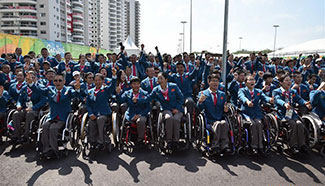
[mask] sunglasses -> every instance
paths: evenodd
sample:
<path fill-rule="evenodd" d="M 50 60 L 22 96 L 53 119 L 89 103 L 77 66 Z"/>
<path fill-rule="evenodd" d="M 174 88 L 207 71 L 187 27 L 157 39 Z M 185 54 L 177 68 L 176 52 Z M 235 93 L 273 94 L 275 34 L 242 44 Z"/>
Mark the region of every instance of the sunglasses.
<path fill-rule="evenodd" d="M 61 79 L 55 79 L 52 81 L 57 82 L 63 82 L 63 80 Z"/>

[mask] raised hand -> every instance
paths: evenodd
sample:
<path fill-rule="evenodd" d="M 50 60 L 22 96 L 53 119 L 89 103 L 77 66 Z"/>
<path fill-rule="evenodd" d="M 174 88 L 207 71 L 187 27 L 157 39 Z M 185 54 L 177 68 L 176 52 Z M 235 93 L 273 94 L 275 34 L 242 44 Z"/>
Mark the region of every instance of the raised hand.
<path fill-rule="evenodd" d="M 270 103 L 273 104 L 274 104 L 274 97 L 272 96 L 271 100 L 270 98 Z"/>
<path fill-rule="evenodd" d="M 207 96 L 206 96 L 203 94 L 202 93 L 199 99 L 199 103 L 202 103 L 206 100 Z"/>
<path fill-rule="evenodd" d="M 254 105 L 252 101 L 248 101 L 246 102 L 249 107 L 253 107 Z"/>
<path fill-rule="evenodd" d="M 114 68 L 113 67 L 111 73 L 112 71 L 112 76 L 116 76 L 117 72 L 118 71 Z"/>
<path fill-rule="evenodd" d="M 227 102 L 225 102 L 224 107 L 224 112 L 228 112 L 229 110 L 228 105 L 227 107 Z"/>
<path fill-rule="evenodd" d="M 195 63 L 197 68 L 198 67 L 200 66 L 200 60 L 196 60 Z"/>
<path fill-rule="evenodd" d="M 1 84 L 0 86 L 0 96 L 4 95 L 3 94 L 4 88 Z"/>

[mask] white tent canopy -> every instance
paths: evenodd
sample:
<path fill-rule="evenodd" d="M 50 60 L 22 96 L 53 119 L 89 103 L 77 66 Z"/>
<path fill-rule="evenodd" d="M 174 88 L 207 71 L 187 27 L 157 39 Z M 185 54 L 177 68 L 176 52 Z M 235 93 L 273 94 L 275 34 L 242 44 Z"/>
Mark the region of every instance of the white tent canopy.
<path fill-rule="evenodd" d="M 298 56 L 299 54 L 303 54 L 304 56 L 313 54 L 317 53 L 321 55 L 325 55 L 325 39 L 316 39 L 318 40 L 313 40 L 302 43 L 299 44 L 286 47 L 280 50 L 275 51 L 274 54 L 275 57 L 285 57 Z M 269 57 L 273 57 L 273 52 L 268 54 Z"/>
<path fill-rule="evenodd" d="M 140 49 L 137 47 L 129 35 L 126 40 L 125 40 L 123 44 L 125 47 L 125 51 L 126 51 L 128 56 L 130 56 L 132 54 L 136 54 L 137 56 L 140 52 Z M 119 53 L 120 51 L 120 47 L 119 47 L 115 49 L 114 50 L 115 53 Z"/>

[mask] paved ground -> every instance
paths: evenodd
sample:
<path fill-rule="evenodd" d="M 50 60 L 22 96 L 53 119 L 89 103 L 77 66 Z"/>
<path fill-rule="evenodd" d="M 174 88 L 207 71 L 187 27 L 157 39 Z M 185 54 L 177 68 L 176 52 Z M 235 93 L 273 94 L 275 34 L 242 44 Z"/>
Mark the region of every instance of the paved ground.
<path fill-rule="evenodd" d="M 78 185 L 118 185 L 120 186 L 129 185 L 225 185 L 325 185 L 325 159 L 313 152 L 308 155 L 300 156 L 294 159 L 285 156 L 272 153 L 267 157 L 232 156 L 222 157 L 212 160 L 202 157 L 200 153 L 194 150 L 190 150 L 166 156 L 160 154 L 154 150 L 150 151 L 136 151 L 131 155 L 122 154 L 115 150 L 110 153 L 106 152 L 98 153 L 93 156 L 93 161 L 85 161 L 81 157 L 77 158 L 75 154 L 71 151 L 68 157 L 59 160 L 43 161 L 38 161 L 33 150 L 33 145 L 26 145 L 12 151 L 3 144 L 0 148 L 0 185 L 63 185 L 67 186 Z"/>

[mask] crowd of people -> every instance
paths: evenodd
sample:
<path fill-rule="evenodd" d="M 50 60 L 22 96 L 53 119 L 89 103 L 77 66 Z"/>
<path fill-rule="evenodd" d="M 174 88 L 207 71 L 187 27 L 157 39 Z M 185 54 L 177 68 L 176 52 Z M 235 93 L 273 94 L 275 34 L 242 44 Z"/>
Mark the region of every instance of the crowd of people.
<path fill-rule="evenodd" d="M 228 137 L 229 123 L 225 122 L 225 113 L 229 112 L 228 103 L 241 110 L 243 117 L 251 122 L 251 146 L 253 153 L 258 153 L 263 151 L 262 121 L 263 117 L 262 104 L 268 102 L 275 108 L 277 117 L 281 120 L 287 120 L 290 128 L 290 137 L 289 142 L 291 150 L 295 153 L 307 151 L 307 147 L 303 135 L 304 131 L 302 122 L 298 119 L 298 115 L 293 109 L 297 103 L 303 108 L 302 112 L 315 112 L 321 120 L 325 122 L 325 58 L 321 58 L 318 54 L 295 58 L 286 59 L 282 58 L 270 58 L 265 54 L 260 53 L 256 54 L 252 53 L 249 57 L 235 57 L 228 52 L 226 71 L 226 79 L 221 78 L 222 59 L 204 51 L 200 54 L 188 53 L 179 54 L 173 57 L 168 54 L 161 54 L 156 46 L 156 54 L 146 53 L 142 44 L 140 55 L 127 55 L 122 45 L 120 53 L 96 54 L 80 54 L 79 59 L 74 62 L 70 52 L 66 52 L 62 59 L 60 54 L 51 57 L 46 48 L 41 49 L 39 58 L 33 50 L 23 57 L 21 48 L 17 48 L 13 54 L 2 54 L 0 60 L 0 108 L 1 134 L 4 134 L 8 127 L 13 131 L 12 144 L 22 144 L 29 140 L 31 121 L 36 119 L 41 109 L 46 106 L 50 108 L 48 120 L 44 124 L 41 138 L 43 155 L 49 158 L 58 154 L 57 140 L 59 131 L 63 126 L 71 110 L 72 100 L 77 97 L 83 109 L 89 115 L 89 140 L 92 148 L 103 148 L 104 138 L 104 128 L 112 111 L 112 102 L 116 102 L 118 106 L 126 102 L 125 116 L 125 120 L 136 122 L 138 134 L 137 144 L 141 145 L 144 140 L 145 124 L 153 102 L 162 110 L 166 123 L 166 136 L 167 148 L 178 148 L 181 119 L 184 113 L 184 108 L 191 113 L 196 109 L 204 111 L 207 121 L 207 128 L 214 133 L 212 146 L 216 151 L 227 152 L 231 151 Z M 6 123 L 6 117 L 9 109 L 15 109 L 13 116 L 12 123 Z M 23 120 L 25 124 L 23 130 L 21 126 Z"/>

